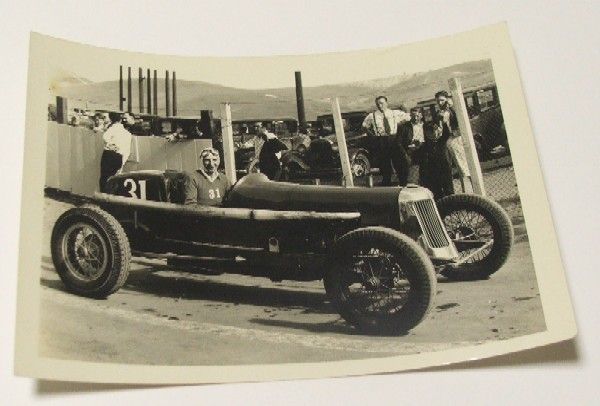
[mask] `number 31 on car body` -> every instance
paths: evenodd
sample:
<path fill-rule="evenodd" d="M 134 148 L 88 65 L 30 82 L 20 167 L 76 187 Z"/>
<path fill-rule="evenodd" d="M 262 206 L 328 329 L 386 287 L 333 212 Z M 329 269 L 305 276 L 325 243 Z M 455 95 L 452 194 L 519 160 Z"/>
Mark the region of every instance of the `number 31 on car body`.
<path fill-rule="evenodd" d="M 140 180 L 136 182 L 134 179 L 128 178 L 124 180 L 124 186 L 126 190 L 130 197 L 137 199 L 146 200 L 146 180 Z M 139 185 L 139 197 L 136 192 L 138 191 L 138 183 Z"/>

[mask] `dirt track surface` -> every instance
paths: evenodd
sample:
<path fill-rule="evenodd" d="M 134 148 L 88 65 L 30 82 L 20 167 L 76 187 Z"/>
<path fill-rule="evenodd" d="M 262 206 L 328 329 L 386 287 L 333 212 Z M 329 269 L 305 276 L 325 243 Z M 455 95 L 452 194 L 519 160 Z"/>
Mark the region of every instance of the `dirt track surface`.
<path fill-rule="evenodd" d="M 419 353 L 515 337 L 545 330 L 545 325 L 528 242 L 522 226 L 518 227 L 515 247 L 507 264 L 488 281 L 451 283 L 439 278 L 435 307 L 427 319 L 407 335 L 399 337 L 375 337 L 361 335 L 341 319 L 328 303 L 321 282 L 286 282 L 274 283 L 267 279 L 233 275 L 208 276 L 169 271 L 163 262 L 134 258 L 130 277 L 122 289 L 105 300 L 94 300 L 79 297 L 66 292 L 52 265 L 49 248 L 50 233 L 55 220 L 70 205 L 46 198 L 45 204 L 44 239 L 44 255 L 42 259 L 40 346 L 41 355 L 65 359 L 146 364 L 193 365 L 219 365 L 294 362 L 307 362 L 382 357 L 392 355 Z"/>

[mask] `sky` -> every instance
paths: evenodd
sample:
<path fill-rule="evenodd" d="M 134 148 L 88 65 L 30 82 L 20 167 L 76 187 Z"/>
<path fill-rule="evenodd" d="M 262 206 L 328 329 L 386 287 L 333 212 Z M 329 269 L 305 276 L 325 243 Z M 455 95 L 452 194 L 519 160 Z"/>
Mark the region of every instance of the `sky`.
<path fill-rule="evenodd" d="M 420 42 L 395 47 L 337 53 L 287 56 L 243 57 L 196 57 L 170 56 L 147 54 L 89 46 L 63 40 L 57 40 L 64 49 L 59 55 L 51 55 L 58 70 L 62 70 L 96 82 L 118 79 L 119 65 L 132 66 L 132 77 L 137 77 L 138 67 L 157 69 L 159 77 L 164 77 L 165 70 L 176 71 L 178 80 L 196 80 L 238 88 L 257 89 L 288 87 L 294 86 L 294 71 L 301 71 L 303 83 L 305 87 L 344 83 L 382 78 L 431 70 L 471 60 L 483 59 L 480 50 L 452 52 L 443 40 Z"/>

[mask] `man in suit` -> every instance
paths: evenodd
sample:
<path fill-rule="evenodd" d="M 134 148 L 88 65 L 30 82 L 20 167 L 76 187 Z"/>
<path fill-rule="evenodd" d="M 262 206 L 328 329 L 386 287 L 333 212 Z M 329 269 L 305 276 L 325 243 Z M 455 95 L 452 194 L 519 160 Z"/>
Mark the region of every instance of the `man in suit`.
<path fill-rule="evenodd" d="M 399 148 L 401 148 L 400 154 L 405 154 L 408 160 L 406 174 L 408 183 L 419 184 L 420 178 L 419 171 L 422 152 L 422 148 L 425 142 L 424 127 L 422 116 L 422 110 L 418 107 L 413 107 L 410 111 L 410 121 L 403 123 L 398 130 L 398 139 L 395 141 Z"/>

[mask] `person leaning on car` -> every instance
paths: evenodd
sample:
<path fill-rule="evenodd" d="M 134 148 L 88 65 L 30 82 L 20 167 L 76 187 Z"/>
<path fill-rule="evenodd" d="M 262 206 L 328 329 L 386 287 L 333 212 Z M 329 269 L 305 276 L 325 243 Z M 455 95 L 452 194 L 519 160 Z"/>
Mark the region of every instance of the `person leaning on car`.
<path fill-rule="evenodd" d="M 229 189 L 231 185 L 226 175 L 218 171 L 220 160 L 219 153 L 216 149 L 209 147 L 201 151 L 200 156 L 201 168 L 191 173 L 186 173 L 185 184 L 184 190 L 185 194 L 184 205 L 190 205 L 216 206 L 220 205 L 225 194 Z"/>
<path fill-rule="evenodd" d="M 408 157 L 401 142 L 397 142 L 397 138 L 398 126 L 405 122 L 410 120 L 410 115 L 401 110 L 393 110 L 388 107 L 388 99 L 384 96 L 379 96 L 374 100 L 378 109 L 367 115 L 362 124 L 363 127 L 369 135 L 374 136 L 374 140 L 373 150 L 375 151 L 380 170 L 383 178 L 382 185 L 387 186 L 391 185 L 392 164 L 396 173 L 400 185 L 406 185 L 408 174 Z"/>
<path fill-rule="evenodd" d="M 133 117 L 128 113 L 108 113 L 112 123 L 103 134 L 104 149 L 101 157 L 99 186 L 101 192 L 106 192 L 105 188 L 108 178 L 119 172 L 129 157 L 131 148 L 132 135 L 128 129 L 134 124 Z"/>
<path fill-rule="evenodd" d="M 435 120 L 442 128 L 445 138 L 447 138 L 446 144 L 451 158 L 459 173 L 462 182 L 470 181 L 470 174 L 461 135 L 458 128 L 458 122 L 456 113 L 450 103 L 449 94 L 443 90 L 435 94 L 436 101 L 439 109 L 436 116 Z"/>
<path fill-rule="evenodd" d="M 425 141 L 424 128 L 424 124 L 422 118 L 422 110 L 418 107 L 414 107 L 410 109 L 410 120 L 400 125 L 398 132 L 397 142 L 399 142 L 408 155 L 410 163 L 407 176 L 408 176 L 408 183 L 419 184 L 419 178 L 420 162 L 422 151 L 422 147 Z"/>

